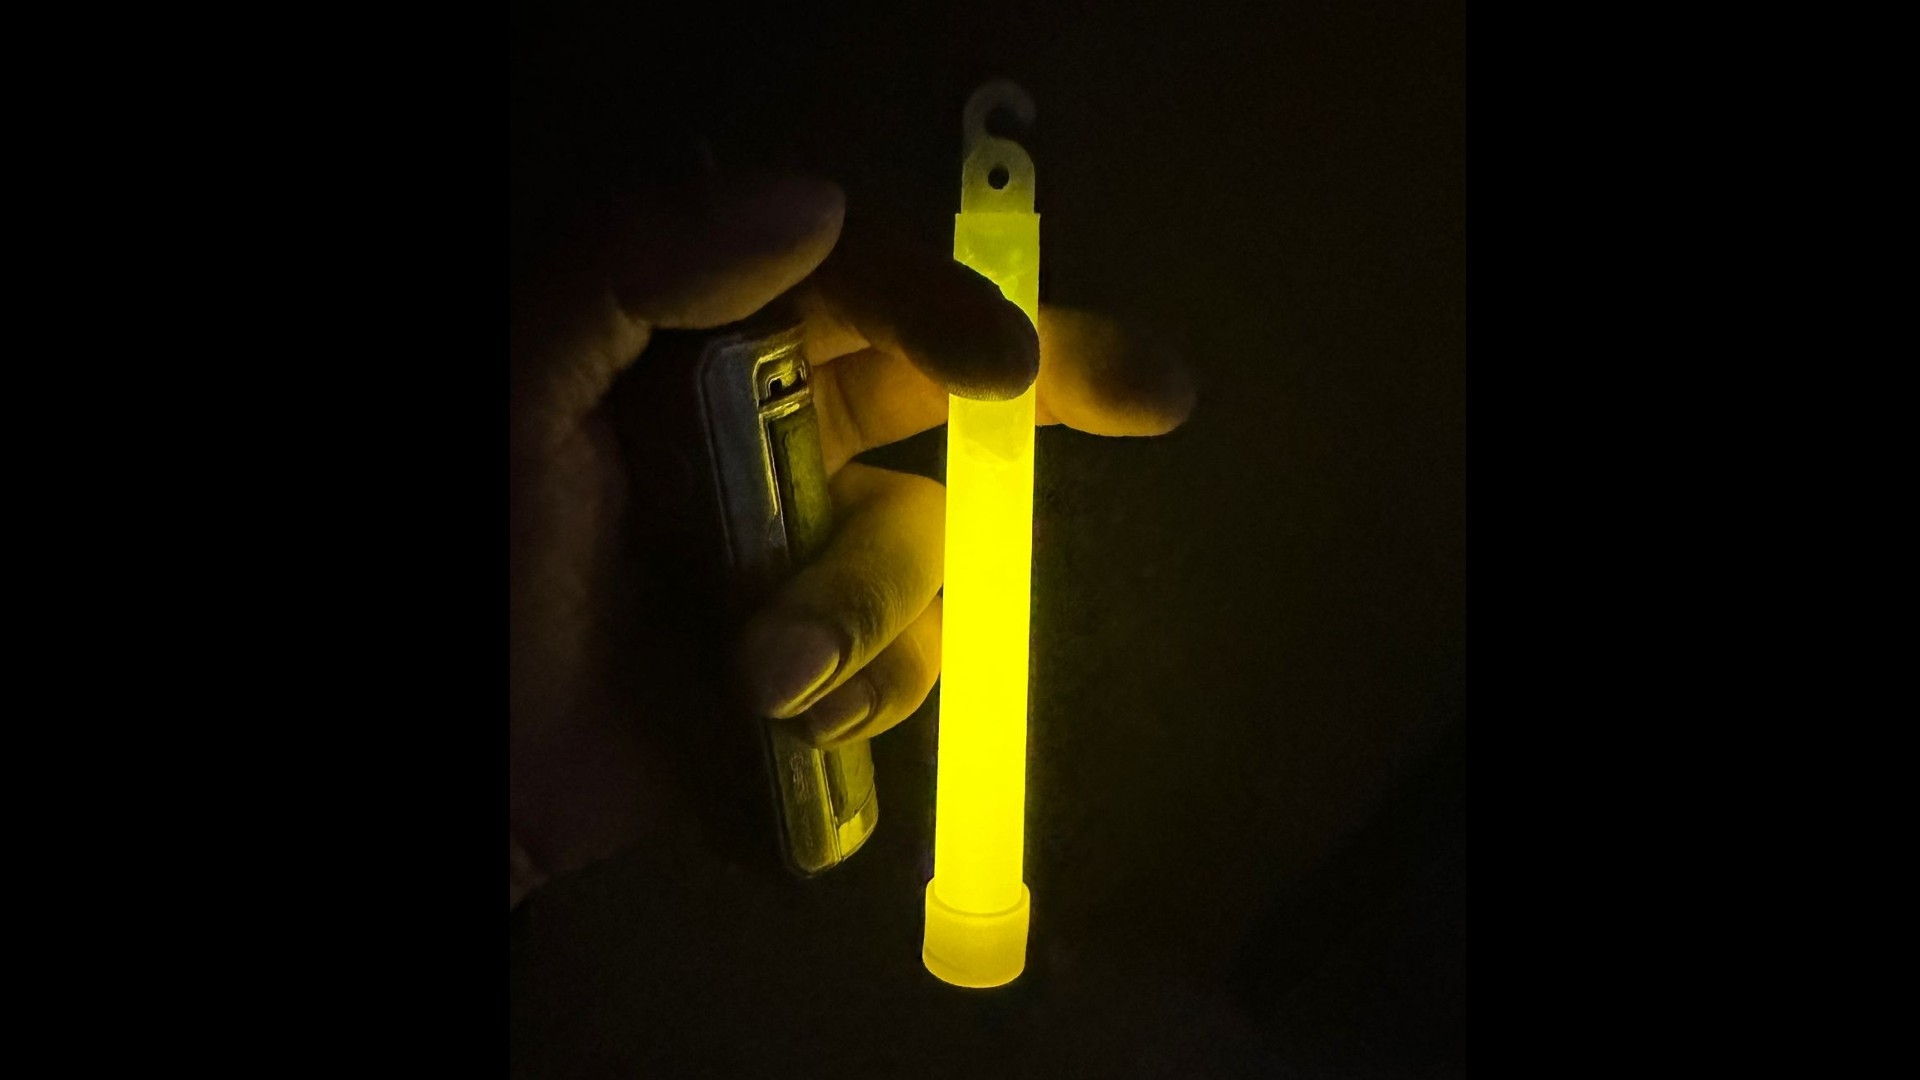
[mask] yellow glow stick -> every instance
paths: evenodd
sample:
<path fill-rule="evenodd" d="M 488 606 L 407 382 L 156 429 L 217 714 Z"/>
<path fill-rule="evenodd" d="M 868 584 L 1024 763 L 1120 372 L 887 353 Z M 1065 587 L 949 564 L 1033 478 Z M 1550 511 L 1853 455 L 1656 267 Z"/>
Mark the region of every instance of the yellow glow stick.
<path fill-rule="evenodd" d="M 934 877 L 927 887 L 923 962 L 938 979 L 964 987 L 995 987 L 1010 982 L 1024 970 L 1031 898 L 1023 879 L 1023 860 L 1034 449 L 1035 389 L 1010 401 L 991 402 L 949 397 L 942 679 L 938 740 Z M 1038 325 L 1039 216 L 1034 212 L 1034 167 L 1019 144 L 986 134 L 985 115 L 996 107 L 1012 110 L 1024 126 L 1034 119 L 1032 98 L 1014 84 L 999 80 L 977 89 L 965 109 L 966 150 L 954 258 L 988 277 Z"/>

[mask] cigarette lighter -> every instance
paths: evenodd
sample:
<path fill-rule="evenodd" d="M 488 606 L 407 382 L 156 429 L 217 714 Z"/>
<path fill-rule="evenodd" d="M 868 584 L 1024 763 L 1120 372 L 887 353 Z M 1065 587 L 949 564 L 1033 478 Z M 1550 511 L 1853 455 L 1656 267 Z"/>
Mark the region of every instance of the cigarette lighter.
<path fill-rule="evenodd" d="M 831 508 L 809 367 L 804 357 L 799 322 L 778 305 L 740 323 L 708 332 L 657 332 L 630 383 L 616 395 L 634 494 L 642 502 L 649 561 L 675 577 L 665 594 L 686 614 L 682 627 L 699 635 L 698 653 L 709 659 L 723 654 L 740 621 L 825 545 L 831 530 Z M 769 793 L 779 860 L 793 873 L 808 878 L 838 865 L 861 847 L 876 826 L 878 809 L 869 745 L 864 741 L 831 750 L 818 750 L 803 739 L 796 721 L 762 719 L 721 704 L 723 716 L 676 719 L 706 730 L 699 759 L 688 762 L 709 795 L 708 808 L 735 829 L 766 830 L 741 821 L 736 809 L 751 797 L 742 786 L 764 784 Z"/>

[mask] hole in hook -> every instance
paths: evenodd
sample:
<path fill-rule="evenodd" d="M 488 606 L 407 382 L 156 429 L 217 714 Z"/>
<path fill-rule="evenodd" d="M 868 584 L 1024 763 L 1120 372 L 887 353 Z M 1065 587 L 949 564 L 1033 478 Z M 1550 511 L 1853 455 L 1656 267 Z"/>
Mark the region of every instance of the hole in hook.
<path fill-rule="evenodd" d="M 988 185 L 996 190 L 1004 189 L 1010 181 L 1010 173 L 1007 167 L 1003 165 L 995 165 L 990 171 L 987 178 Z"/>

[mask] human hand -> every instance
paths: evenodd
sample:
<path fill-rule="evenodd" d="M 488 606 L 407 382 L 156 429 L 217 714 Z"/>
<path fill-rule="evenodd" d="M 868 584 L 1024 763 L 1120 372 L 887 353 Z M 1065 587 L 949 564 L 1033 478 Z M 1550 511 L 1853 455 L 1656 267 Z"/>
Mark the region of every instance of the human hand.
<path fill-rule="evenodd" d="M 738 637 L 735 692 L 759 714 L 800 724 L 820 746 L 870 738 L 917 709 L 938 677 L 945 492 L 937 482 L 854 462 L 855 455 L 945 423 L 948 393 L 1006 399 L 1038 381 L 1037 420 L 1104 435 L 1158 435 L 1182 423 L 1193 402 L 1192 388 L 1178 365 L 1097 315 L 1042 306 L 1039 330 L 986 279 L 939 253 L 841 239 L 843 197 L 831 183 L 791 179 L 717 184 L 697 193 L 655 193 L 618 208 L 564 268 L 515 293 L 510 338 L 510 833 L 513 905 L 545 878 L 610 854 L 665 814 L 670 787 L 648 735 L 661 714 L 717 688 L 691 686 L 671 650 L 622 652 L 615 604 L 632 593 L 620 539 L 629 514 L 625 461 L 604 405 L 617 376 L 638 362 L 655 330 L 710 328 L 737 321 L 785 293 L 802 314 L 836 525 L 829 545 L 749 620 Z"/>

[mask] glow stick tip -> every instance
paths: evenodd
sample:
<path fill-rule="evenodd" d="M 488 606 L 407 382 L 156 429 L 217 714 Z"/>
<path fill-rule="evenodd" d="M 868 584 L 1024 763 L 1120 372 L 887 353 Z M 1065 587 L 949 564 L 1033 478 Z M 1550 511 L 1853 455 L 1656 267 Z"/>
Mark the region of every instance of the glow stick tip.
<path fill-rule="evenodd" d="M 937 879 L 927 885 L 923 962 L 929 971 L 946 983 L 967 988 L 992 988 L 1010 983 L 1024 971 L 1031 904 L 1030 892 L 1023 883 L 1016 907 L 990 915 L 961 911 L 942 903 L 936 893 Z"/>

